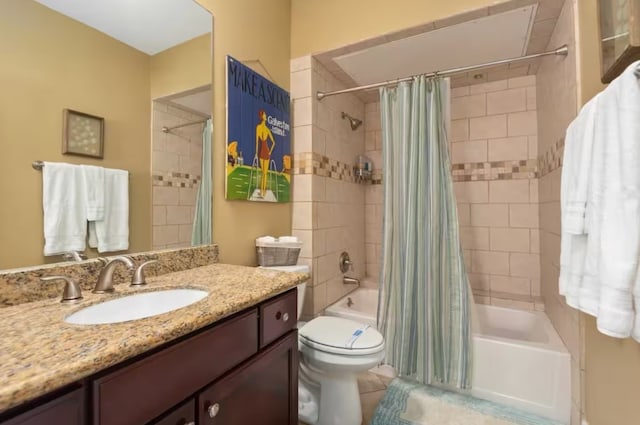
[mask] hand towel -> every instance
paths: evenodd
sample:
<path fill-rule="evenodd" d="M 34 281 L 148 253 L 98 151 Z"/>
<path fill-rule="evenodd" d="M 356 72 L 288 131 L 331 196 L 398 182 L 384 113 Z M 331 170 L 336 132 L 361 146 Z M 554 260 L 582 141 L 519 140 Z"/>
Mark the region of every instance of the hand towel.
<path fill-rule="evenodd" d="M 43 169 L 43 199 L 44 221 L 44 235 L 45 241 L 44 252 L 45 256 L 57 255 L 69 251 L 84 251 L 86 246 L 86 230 L 87 226 L 85 202 L 85 189 L 83 185 L 83 180 L 80 168 L 74 165 L 62 163 L 45 162 Z"/>
<path fill-rule="evenodd" d="M 87 218 L 89 221 L 104 220 L 104 168 L 94 166 L 82 165 L 80 167 L 84 181 L 84 185 L 86 192 L 86 200 Z"/>
<path fill-rule="evenodd" d="M 96 247 L 100 253 L 127 250 L 129 247 L 129 174 L 126 170 L 110 169 L 106 168 L 104 171 L 104 219 L 91 222 L 89 226 L 90 238 L 90 246 Z"/>
<path fill-rule="evenodd" d="M 640 161 L 640 83 L 635 71 L 640 61 L 629 66 L 602 94 L 601 98 L 604 127 L 599 129 L 607 139 L 604 156 L 603 200 L 601 210 L 600 265 L 599 276 L 601 284 L 597 324 L 598 330 L 605 334 L 616 337 L 627 337 L 633 335 L 636 340 L 640 338 L 633 305 L 634 289 L 638 275 L 638 259 L 640 255 Z M 639 288 L 635 288 L 635 294 L 640 295 Z"/>

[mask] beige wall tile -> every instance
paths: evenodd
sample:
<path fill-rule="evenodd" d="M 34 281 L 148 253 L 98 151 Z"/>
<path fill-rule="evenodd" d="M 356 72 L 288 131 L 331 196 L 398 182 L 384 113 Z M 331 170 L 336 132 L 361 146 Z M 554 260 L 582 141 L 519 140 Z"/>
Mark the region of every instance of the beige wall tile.
<path fill-rule="evenodd" d="M 490 249 L 493 251 L 520 252 L 529 252 L 530 248 L 529 233 L 529 229 L 499 228 L 490 228 Z"/>
<path fill-rule="evenodd" d="M 489 182 L 489 201 L 492 203 L 529 203 L 529 180 L 497 180 Z"/>
<path fill-rule="evenodd" d="M 308 152 L 312 152 L 312 126 L 308 125 L 300 126 L 296 125 L 293 129 L 293 138 L 292 151 L 295 153 Z"/>
<path fill-rule="evenodd" d="M 509 206 L 506 204 L 470 204 L 471 225 L 476 226 L 503 227 L 507 227 L 509 224 Z"/>
<path fill-rule="evenodd" d="M 470 209 L 470 204 L 457 203 L 457 207 L 458 219 L 458 224 L 461 226 L 467 226 L 471 224 Z"/>
<path fill-rule="evenodd" d="M 505 293 L 509 293 L 523 295 L 531 295 L 531 287 L 530 280 L 526 278 L 521 278 L 506 276 L 491 275 L 490 282 L 491 291 L 495 291 Z"/>
<path fill-rule="evenodd" d="M 312 83 L 311 85 L 312 70 L 309 69 L 293 72 L 290 75 L 290 93 L 292 99 L 297 99 L 312 96 Z"/>
<path fill-rule="evenodd" d="M 487 114 L 487 99 L 485 94 L 477 94 L 468 96 L 452 98 L 451 101 L 451 119 L 457 119 L 475 117 L 483 116 Z"/>
<path fill-rule="evenodd" d="M 163 225 L 167 224 L 166 221 L 166 207 L 164 206 L 153 206 L 153 225 Z"/>
<path fill-rule="evenodd" d="M 166 225 L 164 226 L 153 226 L 153 238 L 154 244 L 161 245 L 167 245 L 179 243 L 179 225 Z"/>
<path fill-rule="evenodd" d="M 488 116 L 470 119 L 470 129 L 469 134 L 470 140 L 488 139 L 506 137 L 507 135 L 507 115 L 496 115 L 492 116 Z"/>
<path fill-rule="evenodd" d="M 536 278 L 540 278 L 540 256 L 537 254 L 511 253 L 510 256 L 510 275 L 519 277 Z"/>
<path fill-rule="evenodd" d="M 193 222 L 193 218 L 191 215 L 191 207 L 187 206 L 174 206 L 170 205 L 166 207 L 166 223 L 170 225 L 179 224 L 190 224 Z"/>
<path fill-rule="evenodd" d="M 504 252 L 478 251 L 474 251 L 472 254 L 472 266 L 471 270 L 475 273 L 493 274 L 502 275 L 509 275 L 509 254 Z"/>
<path fill-rule="evenodd" d="M 488 141 L 489 146 L 488 151 L 488 160 L 491 161 L 520 160 L 528 159 L 528 140 L 526 136 L 516 137 L 493 139 Z"/>
<path fill-rule="evenodd" d="M 538 204 L 517 204 L 509 206 L 509 225 L 513 227 L 539 228 L 539 211 Z"/>
<path fill-rule="evenodd" d="M 297 126 L 311 125 L 313 123 L 312 116 L 312 97 L 305 97 L 307 98 L 295 99 L 293 102 L 293 118 Z"/>
<path fill-rule="evenodd" d="M 490 290 L 490 275 L 486 274 L 468 273 L 468 276 L 470 284 L 473 289 L 488 291 Z"/>
<path fill-rule="evenodd" d="M 451 133 L 450 142 L 458 142 L 465 141 L 469 140 L 469 119 L 462 119 L 458 120 L 451 120 Z"/>
<path fill-rule="evenodd" d="M 534 311 L 534 304 L 535 303 L 511 299 L 499 298 L 491 296 L 491 305 L 508 308 L 512 308 L 521 310 Z"/>
<path fill-rule="evenodd" d="M 487 140 L 476 140 L 478 141 L 459 142 L 451 144 L 451 161 L 453 164 L 474 162 L 487 162 Z"/>
<path fill-rule="evenodd" d="M 526 109 L 529 110 L 536 110 L 537 108 L 537 94 L 536 87 L 527 87 L 526 90 Z"/>
<path fill-rule="evenodd" d="M 294 175 L 292 181 L 293 185 L 292 186 L 293 197 L 292 198 L 293 202 L 309 202 L 313 200 L 312 191 L 312 175 L 308 174 L 309 175 Z"/>
<path fill-rule="evenodd" d="M 197 197 L 197 188 L 179 188 L 179 204 L 189 206 L 195 206 Z"/>
<path fill-rule="evenodd" d="M 537 111 L 527 111 L 525 112 L 508 113 L 508 137 L 519 136 L 537 135 Z"/>
<path fill-rule="evenodd" d="M 477 227 L 463 226 L 459 228 L 460 232 L 460 238 L 463 249 L 480 250 L 489 250 L 489 229 L 484 227 Z"/>
<path fill-rule="evenodd" d="M 477 182 L 455 182 L 454 186 L 457 202 L 466 203 L 484 203 L 488 202 L 488 182 L 484 181 L 479 181 Z"/>
<path fill-rule="evenodd" d="M 180 200 L 180 195 L 179 188 L 175 187 L 169 187 L 153 186 L 153 205 L 178 205 Z"/>
<path fill-rule="evenodd" d="M 302 247 L 300 253 L 300 257 L 308 258 L 312 258 L 314 255 L 314 232 L 310 230 L 305 230 L 293 229 L 291 232 L 292 235 L 297 237 L 302 243 Z"/>
<path fill-rule="evenodd" d="M 508 88 L 531 87 L 535 87 L 536 83 L 536 75 L 530 75 L 528 76 L 518 77 L 512 78 L 508 80 Z"/>
<path fill-rule="evenodd" d="M 292 59 L 291 58 L 290 65 L 290 71 L 293 72 L 300 71 L 302 70 L 311 68 L 311 56 L 309 55 L 307 56 L 300 57 Z"/>
<path fill-rule="evenodd" d="M 465 87 L 460 87 L 451 89 L 451 96 L 452 98 L 456 98 L 461 96 L 465 96 L 469 95 L 469 86 L 463 86 Z"/>
<path fill-rule="evenodd" d="M 301 230 L 313 230 L 313 215 L 312 202 L 294 202 L 292 205 L 292 229 Z"/>
<path fill-rule="evenodd" d="M 508 82 L 505 80 L 500 80 L 500 81 L 478 84 L 469 86 L 469 93 L 472 94 L 485 93 L 497 91 L 504 90 L 508 88 Z"/>
<path fill-rule="evenodd" d="M 486 100 L 487 106 L 486 110 L 488 115 L 509 113 L 512 112 L 518 112 L 527 110 L 527 93 L 525 88 L 515 88 L 517 89 L 512 89 L 488 93 Z"/>
<path fill-rule="evenodd" d="M 540 233 L 539 229 L 531 229 L 530 232 L 530 252 L 533 253 L 540 253 Z"/>

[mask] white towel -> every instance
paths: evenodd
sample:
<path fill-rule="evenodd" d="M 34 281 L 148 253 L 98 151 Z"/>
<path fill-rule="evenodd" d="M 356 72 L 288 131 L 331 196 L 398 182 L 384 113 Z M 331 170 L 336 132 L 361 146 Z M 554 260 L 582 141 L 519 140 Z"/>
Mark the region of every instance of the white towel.
<path fill-rule="evenodd" d="M 640 307 L 640 289 L 636 284 L 638 277 L 638 261 L 640 253 L 640 83 L 635 71 L 640 62 L 630 65 L 601 95 L 604 128 L 600 129 L 607 139 L 604 154 L 603 200 L 601 210 L 600 265 L 599 275 L 601 283 L 599 308 L 597 322 L 598 329 L 603 333 L 616 337 L 627 337 L 633 335 L 635 339 L 640 340 L 640 327 L 634 324 L 636 314 L 633 305 L 634 286 L 636 298 L 636 306 Z"/>
<path fill-rule="evenodd" d="M 89 243 L 91 247 L 97 247 L 100 253 L 127 250 L 129 246 L 129 175 L 127 171 L 107 168 L 104 172 L 104 180 L 105 184 L 104 193 L 104 202 L 105 208 L 103 220 L 93 221 L 89 223 Z"/>
<path fill-rule="evenodd" d="M 94 166 L 82 165 L 81 168 L 84 181 L 84 185 L 86 192 L 86 202 L 87 218 L 89 221 L 104 220 L 104 186 L 104 168 Z"/>
<path fill-rule="evenodd" d="M 45 241 L 44 252 L 45 256 L 57 255 L 69 251 L 84 251 L 86 246 L 86 234 L 87 224 L 85 204 L 85 192 L 80 167 L 69 164 L 45 162 L 43 169 L 43 191 L 44 233 Z"/>

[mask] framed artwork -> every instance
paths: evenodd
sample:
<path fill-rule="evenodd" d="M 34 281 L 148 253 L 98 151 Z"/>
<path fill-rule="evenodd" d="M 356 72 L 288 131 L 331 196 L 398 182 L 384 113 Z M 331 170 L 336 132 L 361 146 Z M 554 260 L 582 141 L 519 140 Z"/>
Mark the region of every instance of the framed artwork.
<path fill-rule="evenodd" d="M 601 77 L 603 83 L 608 83 L 618 76 L 632 63 L 640 58 L 640 0 L 598 0 L 599 22 L 602 66 Z"/>
<path fill-rule="evenodd" d="M 290 138 L 290 96 L 288 92 L 260 75 L 232 57 L 227 56 L 227 119 L 225 196 L 229 200 L 241 200 L 261 202 L 290 202 L 292 160 Z"/>
<path fill-rule="evenodd" d="M 67 154 L 78 155 L 96 158 L 103 158 L 104 148 L 104 118 L 68 109 L 64 109 L 63 120 L 63 130 L 62 153 Z"/>

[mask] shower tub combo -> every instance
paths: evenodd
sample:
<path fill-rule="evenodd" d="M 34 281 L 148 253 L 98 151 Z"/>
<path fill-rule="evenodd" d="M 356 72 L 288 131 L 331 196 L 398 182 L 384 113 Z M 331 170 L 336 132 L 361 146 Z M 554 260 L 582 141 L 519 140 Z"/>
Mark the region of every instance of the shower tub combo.
<path fill-rule="evenodd" d="M 471 394 L 476 397 L 511 406 L 567 424 L 570 420 L 571 400 L 570 355 L 545 314 L 541 312 L 532 312 L 486 305 L 476 304 L 473 339 L 473 377 Z M 378 298 L 378 291 L 374 289 L 359 288 L 326 309 L 325 314 L 354 320 L 375 327 Z"/>

